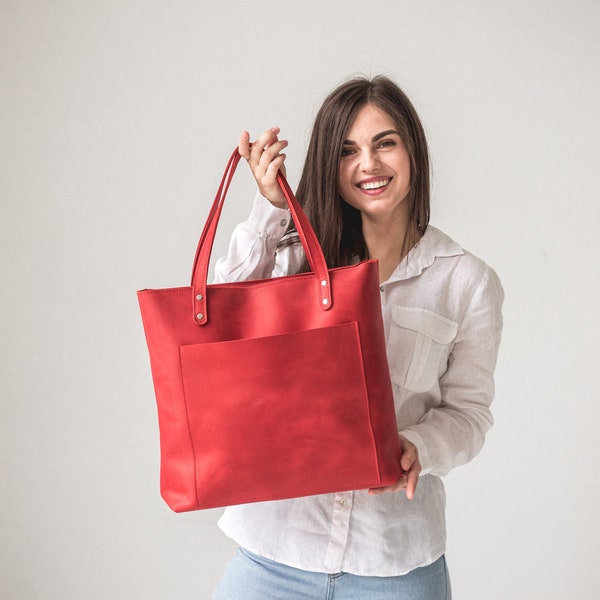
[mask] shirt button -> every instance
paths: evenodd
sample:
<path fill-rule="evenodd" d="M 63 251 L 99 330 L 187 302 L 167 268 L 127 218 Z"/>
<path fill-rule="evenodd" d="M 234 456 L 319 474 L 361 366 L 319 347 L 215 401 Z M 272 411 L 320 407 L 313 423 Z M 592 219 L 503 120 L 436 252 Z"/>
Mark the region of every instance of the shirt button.
<path fill-rule="evenodd" d="M 341 506 L 345 507 L 348 503 L 348 501 L 344 498 L 340 500 L 340 502 Z"/>
<path fill-rule="evenodd" d="M 384 292 L 384 286 L 380 286 L 380 291 L 383 292 Z"/>
<path fill-rule="evenodd" d="M 280 223 L 281 226 L 283 227 L 287 225 L 287 221 L 286 219 L 282 219 Z"/>

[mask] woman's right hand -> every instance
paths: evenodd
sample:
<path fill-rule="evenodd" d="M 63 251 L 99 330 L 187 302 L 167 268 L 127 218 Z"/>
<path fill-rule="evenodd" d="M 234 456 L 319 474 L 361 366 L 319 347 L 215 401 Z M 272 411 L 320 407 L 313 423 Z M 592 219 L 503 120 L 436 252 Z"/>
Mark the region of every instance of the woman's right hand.
<path fill-rule="evenodd" d="M 286 156 L 280 152 L 288 145 L 287 141 L 277 139 L 280 130 L 277 126 L 266 131 L 255 141 L 250 146 L 250 137 L 247 131 L 242 132 L 240 137 L 239 150 L 240 155 L 247 160 L 258 185 L 259 192 L 275 206 L 279 208 L 287 208 L 287 203 L 285 197 L 276 179 L 279 169 L 285 176 L 285 168 L 284 163 Z"/>

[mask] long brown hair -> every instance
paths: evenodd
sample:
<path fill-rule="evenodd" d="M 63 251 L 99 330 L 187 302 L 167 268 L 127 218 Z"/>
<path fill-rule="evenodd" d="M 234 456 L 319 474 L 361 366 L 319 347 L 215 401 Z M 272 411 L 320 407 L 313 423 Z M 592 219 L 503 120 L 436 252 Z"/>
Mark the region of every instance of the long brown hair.
<path fill-rule="evenodd" d="M 361 261 L 369 256 L 363 235 L 360 212 L 346 203 L 338 191 L 338 174 L 343 142 L 359 111 L 367 104 L 373 104 L 388 114 L 393 121 L 410 157 L 410 191 L 406 200 L 409 204 L 409 216 L 403 251 L 403 255 L 415 244 L 428 226 L 430 214 L 430 177 L 428 148 L 422 124 L 412 104 L 404 92 L 387 77 L 380 75 L 370 79 L 363 77 L 351 79 L 337 88 L 326 98 L 316 116 L 299 185 L 296 196 L 308 216 L 320 242 L 329 268 L 348 265 L 358 257 Z M 306 263 L 301 270 L 307 270 Z"/>

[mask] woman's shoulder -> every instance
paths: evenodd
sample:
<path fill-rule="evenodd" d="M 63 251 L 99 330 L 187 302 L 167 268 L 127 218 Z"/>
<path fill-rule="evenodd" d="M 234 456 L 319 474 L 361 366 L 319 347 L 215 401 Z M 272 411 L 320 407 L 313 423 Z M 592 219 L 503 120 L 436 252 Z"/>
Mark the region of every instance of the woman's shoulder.
<path fill-rule="evenodd" d="M 435 274 L 436 278 L 442 276 L 445 272 L 448 276 L 457 270 L 465 271 L 475 277 L 485 269 L 485 262 L 466 250 L 446 233 L 430 224 L 419 241 L 409 254 L 404 262 L 405 272 L 401 274 L 406 278 L 417 277 L 425 273 Z"/>
<path fill-rule="evenodd" d="M 429 251 L 437 258 L 452 258 L 454 262 L 461 266 L 465 270 L 471 272 L 476 276 L 481 275 L 488 270 L 493 270 L 486 261 L 466 248 L 443 231 L 433 226 L 428 227 L 422 239 L 429 247 Z"/>
<path fill-rule="evenodd" d="M 500 279 L 495 270 L 482 258 L 468 250 L 444 232 L 430 225 L 421 241 L 425 241 L 430 258 L 432 270 L 437 276 L 445 280 L 449 287 L 459 290 L 466 294 L 470 294 L 481 288 L 487 289 L 489 293 L 499 298 L 503 298 L 503 291 Z"/>

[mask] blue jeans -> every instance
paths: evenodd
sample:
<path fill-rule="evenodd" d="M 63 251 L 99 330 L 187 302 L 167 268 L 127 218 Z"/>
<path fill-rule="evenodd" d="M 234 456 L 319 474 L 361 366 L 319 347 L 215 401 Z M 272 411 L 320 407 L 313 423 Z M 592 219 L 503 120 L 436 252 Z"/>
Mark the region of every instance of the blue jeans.
<path fill-rule="evenodd" d="M 223 577 L 211 600 L 451 600 L 450 582 L 444 556 L 430 565 L 415 569 L 404 576 L 382 577 L 370 577 L 341 573 L 331 575 L 295 569 L 256 555 L 241 548 L 227 566 Z"/>

